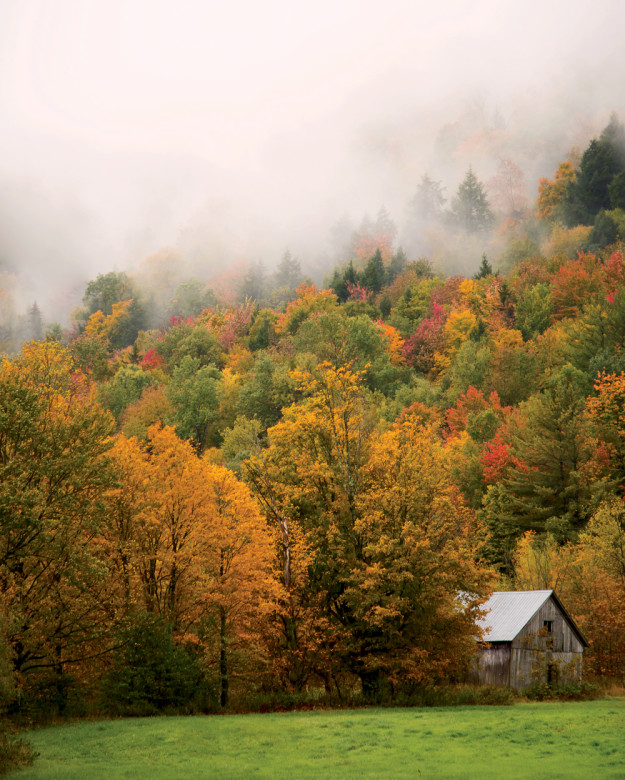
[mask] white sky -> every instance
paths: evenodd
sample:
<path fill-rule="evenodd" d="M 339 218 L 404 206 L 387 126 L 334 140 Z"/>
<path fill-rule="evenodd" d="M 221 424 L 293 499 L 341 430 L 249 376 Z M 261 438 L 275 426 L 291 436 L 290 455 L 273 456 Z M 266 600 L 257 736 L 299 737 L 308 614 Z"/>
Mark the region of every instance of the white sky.
<path fill-rule="evenodd" d="M 424 171 L 435 131 L 461 114 L 461 104 L 476 96 L 512 117 L 519 100 L 527 114 L 538 94 L 537 112 L 553 101 L 564 108 L 553 116 L 564 123 L 569 109 L 603 116 L 621 108 L 625 69 L 622 47 L 625 7 L 621 0 L 410 0 L 289 0 L 0 0 L 0 227 L 9 235 L 0 251 L 31 274 L 51 260 L 45 249 L 55 243 L 55 262 L 78 276 L 117 267 L 176 239 L 177 233 L 208 198 L 227 204 L 240 214 L 240 230 L 271 212 L 277 244 L 287 245 L 299 225 L 316 228 L 315 214 L 341 213 L 399 203 Z M 415 134 L 408 182 L 386 168 L 378 173 L 362 164 L 361 139 L 372 131 L 399 135 L 406 155 L 406 137 Z M 8 203 L 23 204 L 15 220 Z"/>

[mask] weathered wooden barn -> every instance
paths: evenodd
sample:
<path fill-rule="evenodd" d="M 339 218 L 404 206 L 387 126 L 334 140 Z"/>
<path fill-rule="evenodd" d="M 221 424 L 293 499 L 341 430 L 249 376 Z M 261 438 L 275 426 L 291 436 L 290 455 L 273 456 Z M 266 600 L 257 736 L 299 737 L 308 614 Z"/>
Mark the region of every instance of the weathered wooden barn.
<path fill-rule="evenodd" d="M 537 682 L 556 684 L 581 679 L 583 650 L 589 645 L 552 590 L 495 592 L 482 608 L 488 612 L 478 625 L 484 630 L 483 641 L 480 647 L 472 674 L 472 681 L 480 684 L 505 686 L 520 689 Z"/>

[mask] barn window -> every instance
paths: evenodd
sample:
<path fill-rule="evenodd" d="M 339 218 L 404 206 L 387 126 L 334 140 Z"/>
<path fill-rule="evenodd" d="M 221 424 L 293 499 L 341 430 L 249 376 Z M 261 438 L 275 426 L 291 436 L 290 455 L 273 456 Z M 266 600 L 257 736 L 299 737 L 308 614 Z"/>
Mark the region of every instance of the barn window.
<path fill-rule="evenodd" d="M 551 620 L 545 620 L 543 624 L 544 629 L 546 633 L 551 634 L 553 629 L 553 621 Z"/>

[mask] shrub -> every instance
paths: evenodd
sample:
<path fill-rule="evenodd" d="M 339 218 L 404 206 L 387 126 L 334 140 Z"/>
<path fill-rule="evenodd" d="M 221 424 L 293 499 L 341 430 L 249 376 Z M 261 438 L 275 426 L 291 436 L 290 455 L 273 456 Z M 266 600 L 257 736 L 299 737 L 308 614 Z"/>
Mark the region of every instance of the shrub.
<path fill-rule="evenodd" d="M 26 767 L 32 765 L 34 758 L 38 755 L 26 740 L 17 737 L 8 730 L 6 726 L 0 724 L 0 775 L 4 775 L 13 769 Z"/>
<path fill-rule="evenodd" d="M 102 691 L 106 705 L 116 713 L 127 715 L 149 715 L 167 711 L 188 711 L 205 708 L 208 696 L 203 674 L 198 659 L 189 648 L 176 644 L 170 627 L 160 619 L 145 614 L 120 636 L 120 646 L 115 656 L 112 667 L 104 679 Z"/>
<path fill-rule="evenodd" d="M 540 701 L 549 700 L 590 700 L 600 698 L 604 695 L 598 685 L 584 681 L 574 681 L 558 685 L 550 685 L 546 682 L 536 683 L 524 689 L 522 693 L 527 699 Z"/>

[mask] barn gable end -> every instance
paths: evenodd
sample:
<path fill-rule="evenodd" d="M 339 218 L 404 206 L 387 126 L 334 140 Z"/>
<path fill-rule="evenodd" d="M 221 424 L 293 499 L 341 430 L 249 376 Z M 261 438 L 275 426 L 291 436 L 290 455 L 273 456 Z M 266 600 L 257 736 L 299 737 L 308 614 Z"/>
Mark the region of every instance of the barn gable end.
<path fill-rule="evenodd" d="M 552 684 L 581 679 L 583 650 L 587 642 L 552 590 L 536 591 L 495 592 L 483 608 L 487 615 L 478 623 L 484 631 L 483 642 L 488 643 L 480 647 L 472 677 L 478 684 L 499 685 L 520 689 L 536 682 L 544 682 Z"/>

